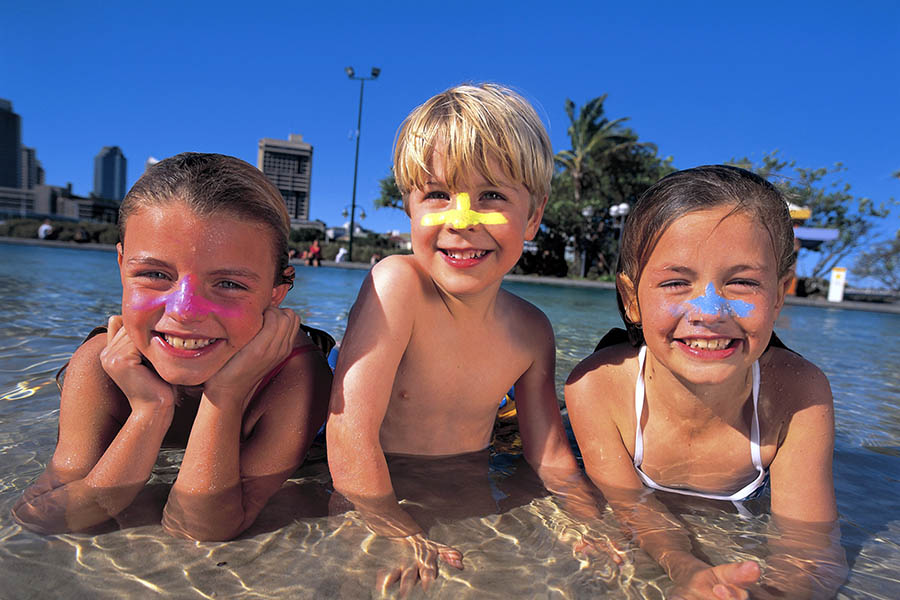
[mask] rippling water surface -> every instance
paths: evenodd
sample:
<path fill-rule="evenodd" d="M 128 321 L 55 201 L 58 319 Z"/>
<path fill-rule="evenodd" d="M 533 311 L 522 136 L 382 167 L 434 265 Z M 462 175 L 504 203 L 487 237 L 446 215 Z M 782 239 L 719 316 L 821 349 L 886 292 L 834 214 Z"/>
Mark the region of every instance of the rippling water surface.
<path fill-rule="evenodd" d="M 121 290 L 114 252 L 0 245 L 0 598 L 117 598 L 126 597 L 223 598 L 356 598 L 373 596 L 376 573 L 391 566 L 397 548 L 370 535 L 354 511 L 329 517 L 327 466 L 319 459 L 304 466 L 241 539 L 223 544 L 190 542 L 165 536 L 153 511 L 129 515 L 130 527 L 93 535 L 75 534 L 45 538 L 21 529 L 8 515 L 14 500 L 44 468 L 55 445 L 59 394 L 52 378 L 86 334 L 119 310 Z M 900 598 L 900 484 L 900 315 L 788 306 L 776 327 L 782 340 L 826 371 L 834 391 L 836 410 L 835 480 L 844 544 L 851 572 L 839 598 Z M 428 524 L 430 536 L 464 552 L 466 570 L 443 569 L 428 597 L 661 598 L 670 583 L 657 566 L 637 549 L 624 569 L 614 569 L 608 561 L 585 561 L 560 540 L 568 523 L 516 455 L 497 455 L 461 494 L 472 498 L 449 511 L 442 507 Z M 504 286 L 541 307 L 553 322 L 558 346 L 557 386 L 560 393 L 566 376 L 608 328 L 620 324 L 612 291 L 510 283 Z M 324 329 L 339 339 L 365 271 L 298 267 L 297 282 L 284 303 L 298 312 L 305 323 Z M 767 516 L 747 521 L 713 505 L 695 508 L 685 517 L 703 550 L 713 560 L 765 559 L 765 539 L 770 533 Z M 180 452 L 164 450 L 146 492 L 148 506 L 160 508 L 177 471 Z M 446 498 L 426 485 L 419 490 L 422 507 L 446 505 Z M 423 473 L 434 482 L 448 465 L 423 465 Z"/>

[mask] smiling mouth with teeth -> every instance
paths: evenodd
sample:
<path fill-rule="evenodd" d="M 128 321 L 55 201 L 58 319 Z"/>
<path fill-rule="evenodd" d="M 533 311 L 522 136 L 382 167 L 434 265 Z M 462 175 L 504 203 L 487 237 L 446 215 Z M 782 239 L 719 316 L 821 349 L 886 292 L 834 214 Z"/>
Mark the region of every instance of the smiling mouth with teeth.
<path fill-rule="evenodd" d="M 162 336 L 169 345 L 177 349 L 194 350 L 203 348 L 211 344 L 217 339 L 183 338 L 167 334 L 163 334 Z"/>
<path fill-rule="evenodd" d="M 465 260 L 478 259 L 488 254 L 490 250 L 459 250 L 441 249 L 441 252 L 453 259 Z"/>
<path fill-rule="evenodd" d="M 678 340 L 693 349 L 704 350 L 722 350 L 731 346 L 734 341 L 733 339 L 723 338 L 708 339 L 702 338 L 687 338 Z"/>

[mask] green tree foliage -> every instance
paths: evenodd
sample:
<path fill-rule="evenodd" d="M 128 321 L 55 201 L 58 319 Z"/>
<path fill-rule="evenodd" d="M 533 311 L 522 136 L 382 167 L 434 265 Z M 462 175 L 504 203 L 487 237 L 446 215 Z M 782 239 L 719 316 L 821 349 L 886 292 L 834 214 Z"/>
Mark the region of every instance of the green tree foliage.
<path fill-rule="evenodd" d="M 393 172 L 389 171 L 388 175 L 379 180 L 380 192 L 380 196 L 372 201 L 377 209 L 385 207 L 403 210 L 403 205 L 402 196 L 396 182 Z"/>
<path fill-rule="evenodd" d="M 749 169 L 768 179 L 780 189 L 788 201 L 796 205 L 809 207 L 813 216 L 804 223 L 804 226 L 837 229 L 840 233 L 836 240 L 823 243 L 816 251 L 802 250 L 800 252 L 815 252 L 818 256 L 815 263 L 807 272 L 798 274 L 808 277 L 823 278 L 836 266 L 850 255 L 870 245 L 874 238 L 872 227 L 880 219 L 887 217 L 889 213 L 888 205 L 894 203 L 893 199 L 877 204 L 868 198 L 852 195 L 850 184 L 841 181 L 840 176 L 846 169 L 840 162 L 831 167 L 811 168 L 797 167 L 795 161 L 782 159 L 776 151 L 765 155 L 759 164 L 755 164 L 747 158 L 729 161 L 734 165 Z"/>
<path fill-rule="evenodd" d="M 853 269 L 854 274 L 860 277 L 871 277 L 878 280 L 891 290 L 900 291 L 900 230 L 893 240 L 880 243 L 859 255 Z"/>
<path fill-rule="evenodd" d="M 574 102 L 566 100 L 566 112 L 570 119 L 569 136 L 572 147 L 556 154 L 557 171 L 544 219 L 545 233 L 551 234 L 555 254 L 559 238 L 573 239 L 579 262 L 584 261 L 581 267 L 582 275 L 588 275 L 588 265 L 595 264 L 598 275 L 612 275 L 621 223 L 609 215 L 609 207 L 622 203 L 634 204 L 641 193 L 663 176 L 673 171 L 670 159 L 659 159 L 655 144 L 640 141 L 637 132 L 622 126 L 628 117 L 611 120 L 604 115 L 604 103 L 607 96 L 603 95 L 588 102 L 577 113 Z M 543 238 L 539 237 L 538 242 L 541 247 Z"/>

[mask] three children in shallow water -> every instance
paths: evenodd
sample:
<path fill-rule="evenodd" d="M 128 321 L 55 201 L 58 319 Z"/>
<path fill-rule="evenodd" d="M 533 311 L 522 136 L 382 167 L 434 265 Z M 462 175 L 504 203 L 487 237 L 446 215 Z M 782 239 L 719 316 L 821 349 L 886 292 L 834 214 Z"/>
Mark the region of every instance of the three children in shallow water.
<path fill-rule="evenodd" d="M 279 194 L 257 170 L 236 159 L 215 155 L 182 154 L 151 167 L 123 201 L 118 256 L 123 285 L 122 315 L 75 351 L 62 390 L 59 443 L 47 469 L 17 503 L 13 514 L 26 526 L 44 532 L 83 530 L 121 514 L 143 488 L 163 443 L 185 445 L 184 460 L 164 510 L 163 525 L 173 533 L 199 539 L 229 539 L 244 530 L 301 462 L 328 409 L 327 448 L 334 487 L 358 508 L 374 531 L 415 549 L 415 564 L 397 566 L 382 583 L 428 584 L 436 577 L 438 560 L 462 569 L 462 553 L 430 538 L 397 500 L 387 463 L 391 455 L 442 456 L 480 451 L 489 445 L 499 397 L 514 386 L 524 455 L 549 490 L 583 505 L 590 496 L 564 432 L 555 389 L 555 345 L 551 324 L 539 309 L 499 287 L 540 226 L 555 162 L 547 134 L 530 104 L 507 88 L 489 84 L 452 88 L 413 110 L 398 132 L 393 168 L 411 223 L 413 255 L 388 257 L 372 269 L 351 312 L 332 384 L 320 342 L 326 337 L 302 327 L 293 311 L 278 308 L 294 276 L 287 260 L 289 220 Z M 653 185 L 637 203 L 623 233 L 617 288 L 628 336 L 596 351 L 574 370 L 566 386 L 566 403 L 587 473 L 640 544 L 667 572 L 683 597 L 743 597 L 761 575 L 756 563 L 710 566 L 694 556 L 686 533 L 657 525 L 672 519 L 658 500 L 638 498 L 644 487 L 739 501 L 771 477 L 772 513 L 797 522 L 833 524 L 836 514 L 831 472 L 833 417 L 829 384 L 817 368 L 780 345 L 772 332 L 793 268 L 793 238 L 786 203 L 771 185 L 749 172 L 719 165 L 678 172 Z"/>

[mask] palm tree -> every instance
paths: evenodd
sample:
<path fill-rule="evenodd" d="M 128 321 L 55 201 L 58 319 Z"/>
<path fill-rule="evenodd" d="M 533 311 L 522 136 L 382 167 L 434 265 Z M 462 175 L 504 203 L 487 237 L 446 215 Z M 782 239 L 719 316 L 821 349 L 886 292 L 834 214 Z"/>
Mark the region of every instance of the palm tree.
<path fill-rule="evenodd" d="M 608 94 L 603 94 L 582 106 L 576 119 L 575 114 L 575 103 L 570 99 L 566 100 L 565 109 L 570 121 L 568 131 L 572 148 L 558 152 L 555 158 L 557 163 L 572 177 L 575 204 L 580 207 L 585 186 L 584 178 L 593 168 L 593 161 L 600 156 L 636 145 L 643 145 L 636 142 L 622 130 L 621 124 L 629 119 L 625 117 L 611 121 L 604 116 L 604 103 Z"/>

